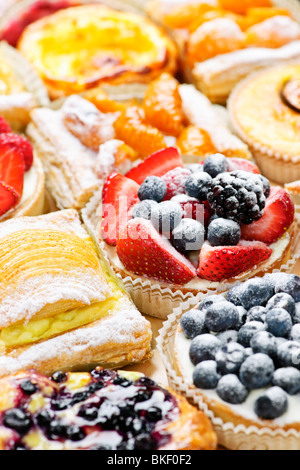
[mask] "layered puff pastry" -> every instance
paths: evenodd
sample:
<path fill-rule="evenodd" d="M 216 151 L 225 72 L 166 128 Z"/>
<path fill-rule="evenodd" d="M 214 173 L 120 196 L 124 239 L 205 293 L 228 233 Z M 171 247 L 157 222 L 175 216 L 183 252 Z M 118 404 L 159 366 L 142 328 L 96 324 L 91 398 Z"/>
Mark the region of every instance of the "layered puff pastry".
<path fill-rule="evenodd" d="M 117 366 L 117 365 L 141 361 L 149 357 L 151 336 L 150 324 L 141 316 L 129 299 L 127 295 L 106 264 L 98 258 L 93 242 L 80 222 L 79 216 L 75 210 L 68 210 L 37 217 L 16 218 L 0 224 L 1 275 L 0 322 L 0 377 L 24 369 L 35 367 L 39 372 L 48 374 L 62 368 L 71 368 L 94 363 Z"/>
<path fill-rule="evenodd" d="M 149 20 L 135 13 L 114 10 L 104 5 L 94 4 L 65 9 L 44 18 L 30 25 L 24 32 L 19 42 L 18 47 L 21 53 L 31 62 L 46 85 L 52 98 L 78 93 L 104 83 L 120 84 L 125 83 L 148 83 L 163 72 L 175 73 L 177 65 L 177 50 L 171 39 L 157 26 Z"/>

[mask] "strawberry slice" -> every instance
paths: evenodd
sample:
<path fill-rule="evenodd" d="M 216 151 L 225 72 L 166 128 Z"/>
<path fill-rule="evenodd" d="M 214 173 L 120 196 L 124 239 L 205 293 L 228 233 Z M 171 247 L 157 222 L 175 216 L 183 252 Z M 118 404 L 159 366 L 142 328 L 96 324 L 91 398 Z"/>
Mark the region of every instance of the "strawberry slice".
<path fill-rule="evenodd" d="M 22 153 L 25 164 L 25 171 L 28 171 L 31 167 L 33 163 L 33 148 L 30 142 L 23 136 L 11 133 L 6 134 L 0 134 L 0 148 L 5 145 L 5 146 L 9 146 L 18 150 Z"/>
<path fill-rule="evenodd" d="M 183 218 L 190 218 L 198 221 L 205 226 L 207 226 L 210 219 L 213 214 L 213 212 L 208 202 L 209 201 L 200 201 L 194 198 L 188 196 L 184 194 L 176 196 L 172 198 L 172 201 L 179 203 L 183 210 Z"/>
<path fill-rule="evenodd" d="M 256 174 L 260 174 L 260 171 L 258 167 L 253 163 L 247 160 L 239 158 L 228 158 L 228 170 L 229 172 L 237 170 L 241 170 Z"/>
<path fill-rule="evenodd" d="M 0 181 L 13 188 L 18 194 L 20 199 L 22 197 L 24 180 L 25 166 L 22 151 L 16 147 L 1 141 L 1 137 L 6 135 L 0 135 Z"/>
<path fill-rule="evenodd" d="M 1 116 L 0 117 L 0 134 L 5 134 L 12 133 L 12 130 L 10 126 L 6 120 Z"/>
<path fill-rule="evenodd" d="M 196 275 L 195 267 L 182 255 L 174 249 L 168 240 L 160 235 L 149 221 L 140 218 L 136 218 L 129 221 L 125 227 L 121 230 L 117 246 L 117 252 L 121 261 L 127 269 L 137 275 L 142 275 L 160 281 L 182 285 L 192 280 Z"/>
<path fill-rule="evenodd" d="M 139 201 L 138 194 L 139 185 L 130 179 L 115 172 L 110 175 L 106 180 L 103 188 L 102 197 L 102 219 L 103 217 L 101 228 L 102 237 L 109 245 L 116 245 L 119 235 L 119 230 L 130 220 L 129 209 Z"/>
<path fill-rule="evenodd" d="M 171 148 L 164 149 L 153 154 L 147 158 L 140 164 L 129 171 L 126 176 L 139 184 L 143 183 L 147 176 L 156 176 L 160 177 L 164 175 L 169 171 L 175 168 L 179 167 L 183 167 L 183 163 L 180 154 L 176 148 L 170 147 Z"/>
<path fill-rule="evenodd" d="M 242 225 L 242 238 L 246 240 L 257 240 L 269 244 L 276 242 L 280 238 L 284 235 L 294 221 L 295 207 L 291 196 L 287 192 L 286 190 L 280 187 L 271 187 L 271 191 L 266 203 L 263 216 L 258 220 L 249 225 Z"/>
<path fill-rule="evenodd" d="M 191 175 L 191 171 L 188 169 L 180 167 L 171 170 L 161 177 L 165 182 L 167 186 L 167 190 L 165 200 L 169 200 L 173 197 L 180 194 L 185 194 L 185 184 L 187 180 Z"/>
<path fill-rule="evenodd" d="M 18 193 L 16 192 L 14 188 L 6 184 L 2 181 L 0 181 L 0 216 L 4 215 L 5 214 L 19 203 L 20 197 Z"/>
<path fill-rule="evenodd" d="M 207 280 L 216 282 L 226 280 L 245 272 L 258 265 L 269 258 L 272 253 L 272 249 L 268 247 L 262 242 L 250 242 L 242 241 L 236 246 L 225 246 L 213 247 L 207 242 L 205 242 L 201 250 L 199 267 L 197 273 L 199 277 Z"/>

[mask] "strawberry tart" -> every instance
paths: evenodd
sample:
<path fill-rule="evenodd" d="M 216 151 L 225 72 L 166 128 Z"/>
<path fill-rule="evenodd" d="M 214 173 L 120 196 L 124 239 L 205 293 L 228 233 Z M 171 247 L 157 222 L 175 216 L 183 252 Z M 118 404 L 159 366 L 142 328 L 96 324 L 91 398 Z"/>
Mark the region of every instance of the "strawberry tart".
<path fill-rule="evenodd" d="M 168 148 L 154 154 L 124 175 L 113 173 L 106 179 L 102 193 L 102 202 L 98 210 L 100 217 L 97 230 L 97 236 L 108 259 L 116 272 L 121 276 L 139 308 L 145 313 L 164 318 L 183 300 L 212 289 L 227 290 L 232 283 L 278 269 L 290 258 L 294 227 L 294 204 L 290 195 L 280 187 L 271 187 L 269 181 L 259 173 L 258 169 L 253 163 L 241 159 L 227 158 L 221 154 L 213 154 L 198 164 L 185 166 L 176 148 Z"/>

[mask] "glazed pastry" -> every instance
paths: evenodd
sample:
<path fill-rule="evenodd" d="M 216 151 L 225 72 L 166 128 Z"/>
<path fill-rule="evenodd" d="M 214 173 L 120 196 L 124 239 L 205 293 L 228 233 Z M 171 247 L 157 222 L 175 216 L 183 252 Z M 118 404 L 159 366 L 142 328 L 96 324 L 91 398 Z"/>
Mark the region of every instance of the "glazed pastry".
<path fill-rule="evenodd" d="M 177 53 L 175 46 L 164 32 L 147 19 L 133 13 L 121 12 L 102 5 L 88 5 L 66 9 L 35 22 L 26 29 L 19 43 L 18 47 L 21 52 L 32 64 L 49 89 L 50 94 L 53 98 L 80 92 L 95 87 L 101 83 L 119 84 L 136 82 L 147 83 L 165 71 L 172 73 L 176 71 Z M 126 42 L 126 47 L 120 48 L 122 41 Z M 66 65 L 66 52 L 70 59 Z M 51 38 L 51 48 L 49 48 L 49 38 Z M 107 37 L 111 39 L 107 45 Z M 66 44 L 70 50 L 66 51 Z"/>
<path fill-rule="evenodd" d="M 197 295 L 210 289 L 226 289 L 236 281 L 279 268 L 290 258 L 294 229 L 294 205 L 292 199 L 285 190 L 279 187 L 270 188 L 269 182 L 259 174 L 259 170 L 253 163 L 240 159 L 227 158 L 220 154 L 211 155 L 201 162 L 184 168 L 182 159 L 173 147 L 152 155 L 123 176 L 115 172 L 106 179 L 102 193 L 102 202 L 99 206 L 101 194 L 96 195 L 83 212 L 84 218 L 90 221 L 91 229 L 95 231 L 102 248 L 114 270 L 121 276 L 140 310 L 151 315 L 165 318 L 178 304 L 178 300 Z M 154 292 L 156 301 L 151 301 Z"/>
<path fill-rule="evenodd" d="M 298 204 L 299 206 L 300 200 L 300 180 L 299 180 L 288 183 L 284 185 L 284 186 L 287 191 L 291 194 L 294 200 L 295 204 Z"/>
<path fill-rule="evenodd" d="M 210 296 L 203 298 L 200 305 L 184 314 L 181 318 L 175 333 L 173 354 L 175 371 L 183 380 L 186 394 L 193 400 L 203 401 L 208 413 L 216 424 L 219 419 L 219 435 L 222 443 L 233 449 L 243 448 L 248 449 L 263 448 L 268 449 L 298 449 L 300 428 L 298 415 L 300 383 L 299 362 L 299 322 L 300 278 L 292 274 L 278 273 L 250 280 L 234 287 L 224 296 Z"/>
<path fill-rule="evenodd" d="M 239 84 L 231 96 L 229 103 L 230 118 L 237 133 L 250 147 L 258 165 L 265 176 L 280 184 L 289 183 L 300 178 L 299 146 L 297 129 L 300 121 L 299 107 L 299 83 L 298 76 L 300 69 L 298 65 L 283 65 L 262 71 L 248 78 Z"/>
<path fill-rule="evenodd" d="M 150 379 L 136 372 L 115 371 L 107 370 L 98 367 L 90 373 L 55 372 L 51 378 L 40 375 L 34 371 L 21 372 L 0 380 L 1 393 L 0 408 L 0 449 L 5 450 L 170 450 L 216 450 L 216 436 L 207 417 L 193 407 L 183 398 L 171 390 L 165 390 Z"/>
<path fill-rule="evenodd" d="M 149 323 L 142 318 L 108 268 L 97 256 L 92 240 L 81 224 L 77 211 L 69 210 L 38 217 L 26 218 L 15 218 L 0 225 L 1 269 L 5 276 L 1 276 L 1 291 L 0 308 L 1 312 L 0 337 L 1 350 L 0 363 L 0 377 L 15 372 L 21 369 L 33 367 L 43 373 L 52 373 L 55 369 L 69 368 L 94 362 L 115 365 L 140 361 L 149 357 L 151 334 Z"/>

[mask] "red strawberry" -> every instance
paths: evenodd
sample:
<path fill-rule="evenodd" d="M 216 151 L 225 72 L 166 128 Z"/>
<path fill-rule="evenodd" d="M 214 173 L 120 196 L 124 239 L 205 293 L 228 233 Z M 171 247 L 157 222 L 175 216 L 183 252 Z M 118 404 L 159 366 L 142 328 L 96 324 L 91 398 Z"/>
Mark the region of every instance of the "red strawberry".
<path fill-rule="evenodd" d="M 206 226 L 208 225 L 209 220 L 213 213 L 208 201 L 200 201 L 194 198 L 182 194 L 175 197 L 171 200 L 180 204 L 183 210 L 183 218 L 191 218 L 200 222 Z"/>
<path fill-rule="evenodd" d="M 125 225 L 130 218 L 129 211 L 130 207 L 139 202 L 138 194 L 139 185 L 130 179 L 115 172 L 110 175 L 106 180 L 103 188 L 102 197 L 102 217 L 103 217 L 101 229 L 102 233 L 102 237 L 109 245 L 116 245 L 121 227 Z"/>
<path fill-rule="evenodd" d="M 246 240 L 257 240 L 269 244 L 276 242 L 289 228 L 293 222 L 295 213 L 295 209 L 292 197 L 288 194 L 286 190 L 280 187 L 271 187 L 271 191 L 266 203 L 263 216 L 258 220 L 249 225 L 242 225 L 242 237 Z"/>
<path fill-rule="evenodd" d="M 0 117 L 0 134 L 3 134 L 12 133 L 12 129 L 11 128 L 5 119 L 1 116 Z"/>
<path fill-rule="evenodd" d="M 18 193 L 10 186 L 1 181 L 0 182 L 0 216 L 4 215 L 6 213 L 11 209 L 17 205 L 20 199 L 20 197 Z"/>
<path fill-rule="evenodd" d="M 33 163 L 33 148 L 30 142 L 26 138 L 16 134 L 10 133 L 8 134 L 0 134 L 0 150 L 3 145 L 8 146 L 15 148 L 21 152 L 23 156 L 25 164 L 25 171 L 28 171 L 31 167 Z"/>
<path fill-rule="evenodd" d="M 160 235 L 149 221 L 140 218 L 136 218 L 129 221 L 125 227 L 121 230 L 117 246 L 117 252 L 121 261 L 128 270 L 133 272 L 137 275 L 142 275 L 160 281 L 182 285 L 192 280 L 196 275 L 195 267 L 182 255 L 174 249 L 168 240 Z"/>
<path fill-rule="evenodd" d="M 139 184 L 143 183 L 147 176 L 157 176 L 161 177 L 171 170 L 178 167 L 183 167 L 183 163 L 180 155 L 177 149 L 171 147 L 155 153 L 147 158 L 140 164 L 129 171 L 126 176 Z"/>
<path fill-rule="evenodd" d="M 1 143 L 1 139 L 2 135 L 0 135 L 0 181 L 13 188 L 18 194 L 20 199 L 22 197 L 24 180 L 25 167 L 23 155 L 21 151 L 16 147 L 6 143 Z"/>
<path fill-rule="evenodd" d="M 185 184 L 187 180 L 191 175 L 191 171 L 185 168 L 179 167 L 171 170 L 161 177 L 165 182 L 167 186 L 167 192 L 164 200 L 169 200 L 173 197 L 180 194 L 185 194 Z"/>
<path fill-rule="evenodd" d="M 240 158 L 228 158 L 228 170 L 229 172 L 237 170 L 241 170 L 256 174 L 260 174 L 260 170 L 259 169 L 255 164 L 250 161 Z"/>
<path fill-rule="evenodd" d="M 199 277 L 211 281 L 217 282 L 229 279 L 249 270 L 255 266 L 268 259 L 272 253 L 272 249 L 268 247 L 262 242 L 248 242 L 242 241 L 236 246 L 225 246 L 213 247 L 208 242 L 204 243 L 200 253 L 200 261 L 197 273 Z"/>

